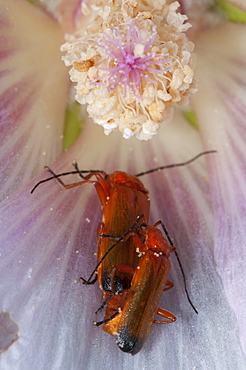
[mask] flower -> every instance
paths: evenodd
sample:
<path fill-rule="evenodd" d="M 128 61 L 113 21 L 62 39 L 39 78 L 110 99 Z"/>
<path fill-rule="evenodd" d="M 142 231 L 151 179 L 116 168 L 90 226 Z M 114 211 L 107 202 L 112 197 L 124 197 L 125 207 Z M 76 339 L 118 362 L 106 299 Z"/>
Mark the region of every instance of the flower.
<path fill-rule="evenodd" d="M 159 134 L 148 143 L 135 140 L 125 141 L 116 132 L 107 137 L 102 134 L 101 128 L 86 122 L 82 133 L 70 149 L 62 155 L 62 130 L 68 94 L 68 78 L 58 51 L 64 39 L 59 25 L 40 9 L 24 1 L 9 0 L 1 2 L 1 137 L 1 200 L 0 238 L 1 310 L 8 313 L 19 328 L 18 339 L 0 356 L 3 369 L 72 369 L 101 367 L 169 369 L 202 367 L 220 369 L 245 367 L 245 329 L 245 288 L 243 271 L 245 258 L 245 194 L 243 176 L 245 172 L 244 128 L 245 96 L 245 71 L 244 24 L 219 23 L 208 12 L 199 13 L 196 3 L 181 1 L 181 12 L 187 14 L 197 28 L 193 40 L 196 44 L 199 90 L 192 100 L 192 106 L 197 118 L 199 130 L 188 124 L 181 111 L 176 111 L 172 123 L 160 129 Z M 177 316 L 177 322 L 164 327 L 155 325 L 142 351 L 133 357 L 121 352 L 111 337 L 98 328 L 93 328 L 94 313 L 101 302 L 101 290 L 96 286 L 84 287 L 77 282 L 80 276 L 88 276 L 95 265 L 96 239 L 96 227 L 101 218 L 99 201 L 91 185 L 65 191 L 54 181 L 42 186 L 30 195 L 31 186 L 48 175 L 40 170 L 47 163 L 56 173 L 71 169 L 72 160 L 76 158 L 81 168 L 98 168 L 110 172 L 116 169 L 122 169 L 134 174 L 164 164 L 184 161 L 204 149 L 217 149 L 218 153 L 183 169 L 179 168 L 146 176 L 143 180 L 145 187 L 150 190 L 151 206 L 151 222 L 163 219 L 178 251 L 185 271 L 189 293 L 200 314 L 195 315 L 186 300 L 181 274 L 174 258 L 170 278 L 174 284 L 173 289 L 163 294 L 161 306 Z M 56 12 L 63 21 L 63 28 L 73 29 L 80 19 L 76 0 L 69 17 L 64 15 L 66 2 L 62 2 L 63 13 Z M 195 18 L 202 21 L 195 25 Z"/>
<path fill-rule="evenodd" d="M 122 132 L 124 138 L 131 138 L 134 134 L 140 140 L 148 140 L 157 134 L 160 124 L 171 120 L 173 111 L 172 107 L 176 104 L 183 105 L 188 104 L 189 95 L 197 91 L 196 82 L 194 78 L 192 53 L 194 45 L 187 38 L 185 33 L 191 25 L 183 22 L 188 18 L 176 12 L 179 6 L 178 1 L 168 5 L 158 0 L 152 12 L 152 4 L 147 4 L 143 2 L 124 2 L 116 0 L 106 5 L 100 0 L 91 6 L 90 16 L 91 21 L 86 30 L 77 31 L 75 35 L 67 36 L 68 42 L 63 45 L 62 50 L 67 53 L 63 58 L 66 65 L 71 67 L 70 74 L 72 82 L 77 82 L 76 89 L 76 100 L 82 104 L 87 104 L 87 111 L 96 123 L 104 127 L 104 132 L 108 134 L 117 128 Z M 93 10 L 97 6 L 97 13 Z"/>

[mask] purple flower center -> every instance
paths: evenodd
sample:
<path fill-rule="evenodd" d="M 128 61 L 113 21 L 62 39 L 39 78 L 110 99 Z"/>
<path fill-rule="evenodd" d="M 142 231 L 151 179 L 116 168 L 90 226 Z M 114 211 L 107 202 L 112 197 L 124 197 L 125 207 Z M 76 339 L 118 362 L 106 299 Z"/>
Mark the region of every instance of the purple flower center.
<path fill-rule="evenodd" d="M 101 38 L 98 42 L 98 46 L 105 51 L 109 58 L 108 63 L 109 67 L 96 67 L 100 70 L 106 71 L 107 73 L 96 80 L 92 81 L 93 84 L 103 85 L 107 85 L 109 91 L 115 90 L 118 86 L 123 86 L 124 96 L 125 97 L 128 89 L 137 97 L 141 99 L 139 93 L 140 85 L 143 79 L 152 84 L 158 84 L 153 78 L 155 73 L 164 74 L 171 68 L 160 69 L 159 64 L 168 63 L 171 59 L 167 59 L 167 55 L 152 53 L 148 51 L 151 48 L 156 37 L 156 33 L 155 30 L 143 48 L 142 56 L 135 56 L 135 49 L 136 45 L 142 46 L 142 39 L 138 29 L 134 24 L 133 20 L 129 27 L 125 40 L 123 40 L 119 28 L 114 28 L 112 37 L 106 33 L 104 33 L 104 38 Z"/>
<path fill-rule="evenodd" d="M 133 65 L 133 69 L 134 67 L 134 63 L 136 58 L 132 55 L 131 54 L 127 54 L 125 58 L 125 64 L 132 65 Z"/>

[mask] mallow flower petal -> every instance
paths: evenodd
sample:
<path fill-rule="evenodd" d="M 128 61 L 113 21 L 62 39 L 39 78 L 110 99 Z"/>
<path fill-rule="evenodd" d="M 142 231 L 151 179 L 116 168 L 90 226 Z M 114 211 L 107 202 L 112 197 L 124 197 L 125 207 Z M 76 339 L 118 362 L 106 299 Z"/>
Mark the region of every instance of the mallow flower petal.
<path fill-rule="evenodd" d="M 211 30 L 201 35 L 196 49 L 199 54 L 197 73 L 200 78 L 200 89 L 193 101 L 195 110 L 202 133 L 205 146 L 212 146 L 218 150 L 218 154 L 214 161 L 210 162 L 209 166 L 212 200 L 215 218 L 214 233 L 215 244 L 214 254 L 217 270 L 221 277 L 224 289 L 229 303 L 237 317 L 241 341 L 244 351 L 246 351 L 246 319 L 245 315 L 246 299 L 245 273 L 246 251 L 245 247 L 246 233 L 246 188 L 245 184 L 246 166 L 246 126 L 245 122 L 246 108 L 246 53 L 244 45 L 246 25 L 227 24 L 215 30 Z"/>
<path fill-rule="evenodd" d="M 0 150 L 1 172 L 0 182 L 1 198 L 6 196 L 41 170 L 45 163 L 53 161 L 62 151 L 62 143 L 63 125 L 68 93 L 68 78 L 66 69 L 61 61 L 60 45 L 63 41 L 63 35 L 57 23 L 40 9 L 25 1 L 3 0 L 0 5 L 0 37 L 1 41 L 0 64 L 0 114 L 1 146 Z"/>
<path fill-rule="evenodd" d="M 101 369 L 189 369 L 201 366 L 211 369 L 242 368 L 246 363 L 238 342 L 235 318 L 228 305 L 219 276 L 215 269 L 213 253 L 213 217 L 210 199 L 210 192 L 205 163 L 212 164 L 217 153 L 197 161 L 188 167 L 172 169 L 146 176 L 141 179 L 150 191 L 151 204 L 151 222 L 163 219 L 178 251 L 185 271 L 189 293 L 200 314 L 194 314 L 186 299 L 182 277 L 174 256 L 170 279 L 175 285 L 173 289 L 163 294 L 161 306 L 177 316 L 177 322 L 167 325 L 154 325 L 149 337 L 139 354 L 131 356 L 120 351 L 112 337 L 91 325 L 95 318 L 94 313 L 101 303 L 102 295 L 98 286 L 81 286 L 79 276 L 87 277 L 95 266 L 97 246 L 96 229 L 101 217 L 100 204 L 92 184 L 64 191 L 55 180 L 39 186 L 31 196 L 30 190 L 37 181 L 50 175 L 46 172 L 18 190 L 18 194 L 1 203 L 0 244 L 1 248 L 0 263 L 0 294 L 3 311 L 8 312 L 19 327 L 19 338 L 1 357 L 1 363 L 4 369 L 86 369 L 91 370 L 97 367 Z M 70 170 L 72 160 L 76 159 L 81 169 L 103 169 L 110 172 L 119 169 L 135 173 L 162 165 L 188 159 L 202 150 L 198 132 L 184 121 L 178 113 L 173 123 L 149 143 L 131 142 L 123 140 L 117 132 L 108 137 L 103 136 L 100 128 L 91 123 L 86 125 L 82 134 L 68 151 L 56 163 L 48 165 L 56 172 Z M 68 177 L 63 180 L 67 183 L 76 180 Z"/>
<path fill-rule="evenodd" d="M 56 12 L 58 20 L 61 25 L 63 29 L 66 33 L 72 33 L 76 30 L 76 26 L 78 26 L 80 22 L 83 23 L 81 20 L 83 16 L 81 11 L 81 7 L 83 2 L 83 0 L 61 0 L 59 6 L 56 7 Z"/>

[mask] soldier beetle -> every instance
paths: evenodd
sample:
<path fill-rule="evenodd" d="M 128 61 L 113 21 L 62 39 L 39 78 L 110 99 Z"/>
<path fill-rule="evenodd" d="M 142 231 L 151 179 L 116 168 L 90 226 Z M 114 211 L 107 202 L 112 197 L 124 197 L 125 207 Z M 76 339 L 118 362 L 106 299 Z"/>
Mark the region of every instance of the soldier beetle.
<path fill-rule="evenodd" d="M 82 279 L 85 284 L 91 284 L 95 282 L 96 278 L 92 279 L 93 274 L 97 271 L 97 279 L 102 290 L 105 300 L 100 309 L 106 304 L 107 306 L 105 320 L 96 324 L 104 323 L 104 330 L 112 334 L 117 332 L 117 343 L 122 350 L 134 354 L 140 350 L 151 329 L 154 317 L 157 312 L 171 322 L 175 321 L 175 317 L 167 311 L 158 308 L 162 292 L 167 282 L 167 276 L 170 269 L 169 253 L 175 249 L 167 235 L 171 248 L 157 227 L 160 221 L 153 226 L 148 225 L 149 210 L 150 206 L 148 192 L 138 177 L 160 170 L 187 165 L 204 155 L 217 152 L 212 150 L 201 153 L 185 162 L 158 167 L 145 172 L 138 173 L 134 176 L 122 171 L 116 171 L 110 174 L 97 170 L 80 170 L 75 162 L 75 171 L 55 174 L 48 166 L 44 167 L 53 175 L 37 183 L 32 190 L 31 193 L 42 183 L 55 179 L 66 189 L 90 183 L 94 185 L 100 201 L 103 215 L 102 220 L 98 226 L 98 264 L 88 280 Z M 72 174 L 78 174 L 83 180 L 70 184 L 65 184 L 60 178 Z M 140 322 L 137 318 L 142 302 L 146 305 L 146 310 L 142 311 Z M 140 215 L 144 220 L 141 230 L 137 225 Z M 144 255 L 140 258 L 136 252 L 136 245 Z M 176 251 L 175 252 L 185 281 L 185 276 Z M 189 298 L 185 283 L 187 297 L 193 308 L 197 312 Z M 156 245 L 152 244 L 156 237 Z"/>
<path fill-rule="evenodd" d="M 153 226 L 147 224 L 144 215 L 140 215 L 137 220 L 144 219 L 133 236 L 136 249 L 140 256 L 139 262 L 133 274 L 130 289 L 125 289 L 121 292 L 107 297 L 104 303 L 106 304 L 106 313 L 103 321 L 94 323 L 97 326 L 103 324 L 103 330 L 115 337 L 116 337 L 116 342 L 121 350 L 132 354 L 133 355 L 139 352 L 148 336 L 154 322 L 161 323 L 170 323 L 175 321 L 176 317 L 170 312 L 158 307 L 163 291 L 169 289 L 174 285 L 167 280 L 171 266 L 170 255 L 175 249 L 167 232 L 164 225 L 161 221 L 156 222 Z M 161 232 L 156 226 L 161 224 L 167 236 L 168 242 L 163 236 Z M 165 318 L 165 320 L 153 320 L 156 314 Z M 140 234 L 144 239 L 143 243 Z M 132 234 L 130 229 L 128 234 Z M 104 306 L 102 305 L 99 310 Z"/>
<path fill-rule="evenodd" d="M 136 177 L 120 171 L 116 171 L 108 175 L 103 171 L 80 171 L 75 162 L 75 170 L 69 173 L 78 173 L 84 180 L 73 184 L 65 185 L 59 177 L 63 175 L 57 175 L 50 169 L 46 167 L 53 175 L 65 189 L 72 188 L 76 186 L 92 183 L 95 187 L 100 201 L 103 215 L 102 220 L 98 226 L 98 234 L 111 235 L 113 237 L 103 238 L 99 237 L 98 244 L 98 260 L 100 261 L 102 257 L 112 245 L 114 245 L 115 239 L 120 238 L 123 233 L 131 227 L 139 214 L 144 214 L 148 219 L 150 206 L 148 192 L 140 180 Z M 135 269 L 139 259 L 135 250 L 135 246 L 131 237 L 126 241 L 122 241 L 120 245 L 116 246 L 108 256 L 98 268 L 97 277 L 100 287 L 105 292 L 112 292 L 112 283 L 111 278 L 113 269 L 117 268 L 114 274 L 114 283 L 115 289 L 119 292 L 130 287 L 131 278 L 132 276 L 131 271 Z M 84 281 L 87 285 L 94 283 L 96 279 Z M 97 180 L 90 180 L 94 175 Z M 32 193 L 38 185 L 38 184 L 32 189 Z M 85 177 L 83 173 L 89 173 Z"/>

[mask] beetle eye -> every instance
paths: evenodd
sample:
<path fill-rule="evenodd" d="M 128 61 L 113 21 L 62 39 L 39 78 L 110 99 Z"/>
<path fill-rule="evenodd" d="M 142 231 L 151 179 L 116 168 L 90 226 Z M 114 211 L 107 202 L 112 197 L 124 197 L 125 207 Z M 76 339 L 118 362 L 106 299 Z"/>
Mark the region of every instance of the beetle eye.
<path fill-rule="evenodd" d="M 140 226 L 141 231 L 142 230 L 146 229 L 147 225 L 146 223 L 142 223 Z"/>

